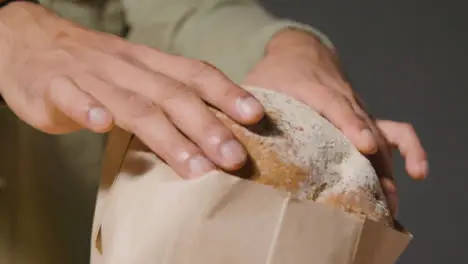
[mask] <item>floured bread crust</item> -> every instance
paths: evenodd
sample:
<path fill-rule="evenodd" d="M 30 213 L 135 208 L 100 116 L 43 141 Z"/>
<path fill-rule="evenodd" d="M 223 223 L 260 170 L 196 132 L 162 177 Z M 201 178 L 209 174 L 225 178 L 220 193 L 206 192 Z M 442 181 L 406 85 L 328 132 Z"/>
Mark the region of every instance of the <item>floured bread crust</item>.
<path fill-rule="evenodd" d="M 393 226 L 393 220 L 377 176 L 371 164 L 345 137 L 339 130 L 307 105 L 274 91 L 251 87 L 243 87 L 250 92 L 264 105 L 266 112 L 265 118 L 257 124 L 249 127 L 240 126 L 221 112 L 214 110 L 217 116 L 233 131 L 235 135 L 246 148 L 250 156 L 246 166 L 233 174 L 246 178 L 290 192 L 297 198 L 301 200 L 312 200 L 340 208 L 348 212 Z"/>

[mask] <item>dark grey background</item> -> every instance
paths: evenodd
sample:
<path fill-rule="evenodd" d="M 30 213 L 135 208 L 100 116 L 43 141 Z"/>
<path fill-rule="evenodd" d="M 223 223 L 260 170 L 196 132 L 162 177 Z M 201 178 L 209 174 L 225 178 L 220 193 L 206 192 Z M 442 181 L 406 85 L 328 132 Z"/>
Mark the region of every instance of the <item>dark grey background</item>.
<path fill-rule="evenodd" d="M 406 0 L 378 1 L 372 0 L 351 1 L 341 0 L 312 1 L 308 0 L 262 0 L 266 7 L 275 14 L 311 24 L 326 33 L 337 47 L 346 70 L 354 86 L 375 116 L 391 119 L 411 122 L 417 130 L 428 153 L 431 167 L 428 179 L 421 183 L 412 181 L 405 175 L 401 158 L 396 158 L 396 173 L 400 194 L 399 220 L 416 236 L 398 263 L 468 263 L 468 156 L 463 148 L 468 148 L 468 87 L 467 76 L 468 22 L 465 8 L 461 8 L 464 1 L 456 1 Z"/>

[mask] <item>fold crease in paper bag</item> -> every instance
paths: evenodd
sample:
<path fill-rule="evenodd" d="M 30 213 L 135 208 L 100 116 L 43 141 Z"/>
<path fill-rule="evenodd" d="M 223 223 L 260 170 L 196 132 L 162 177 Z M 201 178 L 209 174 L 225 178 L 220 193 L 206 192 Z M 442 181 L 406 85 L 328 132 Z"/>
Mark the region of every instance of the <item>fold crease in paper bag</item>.
<path fill-rule="evenodd" d="M 104 172 L 116 172 L 113 177 L 104 175 L 97 203 L 92 242 L 92 264 L 282 264 L 387 264 L 394 263 L 409 243 L 411 235 L 312 201 L 303 202 L 292 199 L 286 192 L 216 171 L 194 180 L 181 180 L 175 172 L 148 150 L 135 138 L 131 139 L 125 133 L 113 131 L 109 139 L 108 150 L 115 156 L 125 156 L 123 163 L 114 162 L 114 169 L 104 166 Z"/>

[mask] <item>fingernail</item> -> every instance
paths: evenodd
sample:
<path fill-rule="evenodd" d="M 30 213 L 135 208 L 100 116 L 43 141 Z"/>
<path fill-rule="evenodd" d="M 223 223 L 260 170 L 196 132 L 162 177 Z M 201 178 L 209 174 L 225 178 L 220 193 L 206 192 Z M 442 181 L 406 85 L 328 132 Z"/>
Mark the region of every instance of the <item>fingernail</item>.
<path fill-rule="evenodd" d="M 238 98 L 236 104 L 237 109 L 243 118 L 249 119 L 255 117 L 260 114 L 262 113 L 263 109 L 262 105 L 254 98 L 252 97 L 246 97 L 244 98 Z"/>
<path fill-rule="evenodd" d="M 192 157 L 189 161 L 189 163 L 190 177 L 195 178 L 193 177 L 198 177 L 214 169 L 214 165 L 206 158 L 204 156 L 198 155 L 199 156 Z"/>
<path fill-rule="evenodd" d="M 220 150 L 222 157 L 233 165 L 237 165 L 243 163 L 245 160 L 247 155 L 246 152 L 241 144 L 237 141 L 233 139 L 225 142 L 220 146 Z"/>
<path fill-rule="evenodd" d="M 365 149 L 371 151 L 376 151 L 376 143 L 374 135 L 371 130 L 366 128 L 361 131 L 361 137 L 364 143 L 363 145 L 365 145 Z"/>
<path fill-rule="evenodd" d="M 421 161 L 420 163 L 415 166 L 414 165 L 414 170 L 416 170 L 415 174 L 417 174 L 420 179 L 424 178 L 427 174 L 429 169 L 429 166 L 427 161 Z"/>
<path fill-rule="evenodd" d="M 104 125 L 108 123 L 109 119 L 109 115 L 107 111 L 103 108 L 99 107 L 96 107 L 89 110 L 88 115 L 89 120 L 94 124 L 99 125 Z"/>

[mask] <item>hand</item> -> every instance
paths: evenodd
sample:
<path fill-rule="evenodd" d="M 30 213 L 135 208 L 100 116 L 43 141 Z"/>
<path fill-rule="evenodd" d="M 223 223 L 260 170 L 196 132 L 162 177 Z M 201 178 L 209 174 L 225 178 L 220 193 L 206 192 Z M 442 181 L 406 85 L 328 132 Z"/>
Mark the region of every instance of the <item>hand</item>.
<path fill-rule="evenodd" d="M 392 161 L 392 150 L 396 147 L 405 159 L 407 172 L 413 179 L 420 180 L 424 179 L 427 175 L 428 171 L 428 164 L 425 152 L 414 129 L 410 124 L 386 120 L 376 120 L 371 127 L 372 127 L 378 143 L 378 152 L 367 156 L 376 170 L 392 211 L 395 216 L 398 208 L 398 202 L 397 189 L 393 178 Z"/>
<path fill-rule="evenodd" d="M 246 84 L 255 85 L 272 89 L 289 95 L 307 104 L 315 109 L 341 130 L 363 154 L 368 155 L 381 179 L 382 184 L 394 212 L 396 211 L 397 203 L 396 189 L 393 179 L 391 161 L 391 147 L 398 147 L 405 158 L 407 173 L 415 179 L 422 179 L 428 174 L 428 165 L 425 153 L 414 130 L 410 125 L 391 121 L 378 121 L 372 120 L 363 108 L 363 106 L 349 84 L 342 75 L 334 51 L 326 47 L 310 34 L 295 30 L 285 30 L 275 35 L 268 45 L 264 59 L 257 64 L 245 80 Z"/>
<path fill-rule="evenodd" d="M 157 50 L 127 42 L 115 36 L 91 31 L 59 18 L 40 6 L 20 2 L 10 4 L 0 10 L 0 92 L 11 109 L 25 122 L 42 131 L 54 134 L 68 133 L 84 128 L 97 132 L 106 132 L 115 124 L 135 134 L 182 176 L 193 177 L 213 169 L 216 165 L 228 170 L 240 168 L 246 159 L 246 153 L 229 129 L 222 124 L 207 107 L 206 103 L 213 105 L 240 123 L 249 124 L 257 122 L 263 115 L 263 108 L 254 97 L 230 81 L 215 68 L 205 63 L 163 53 Z"/>

